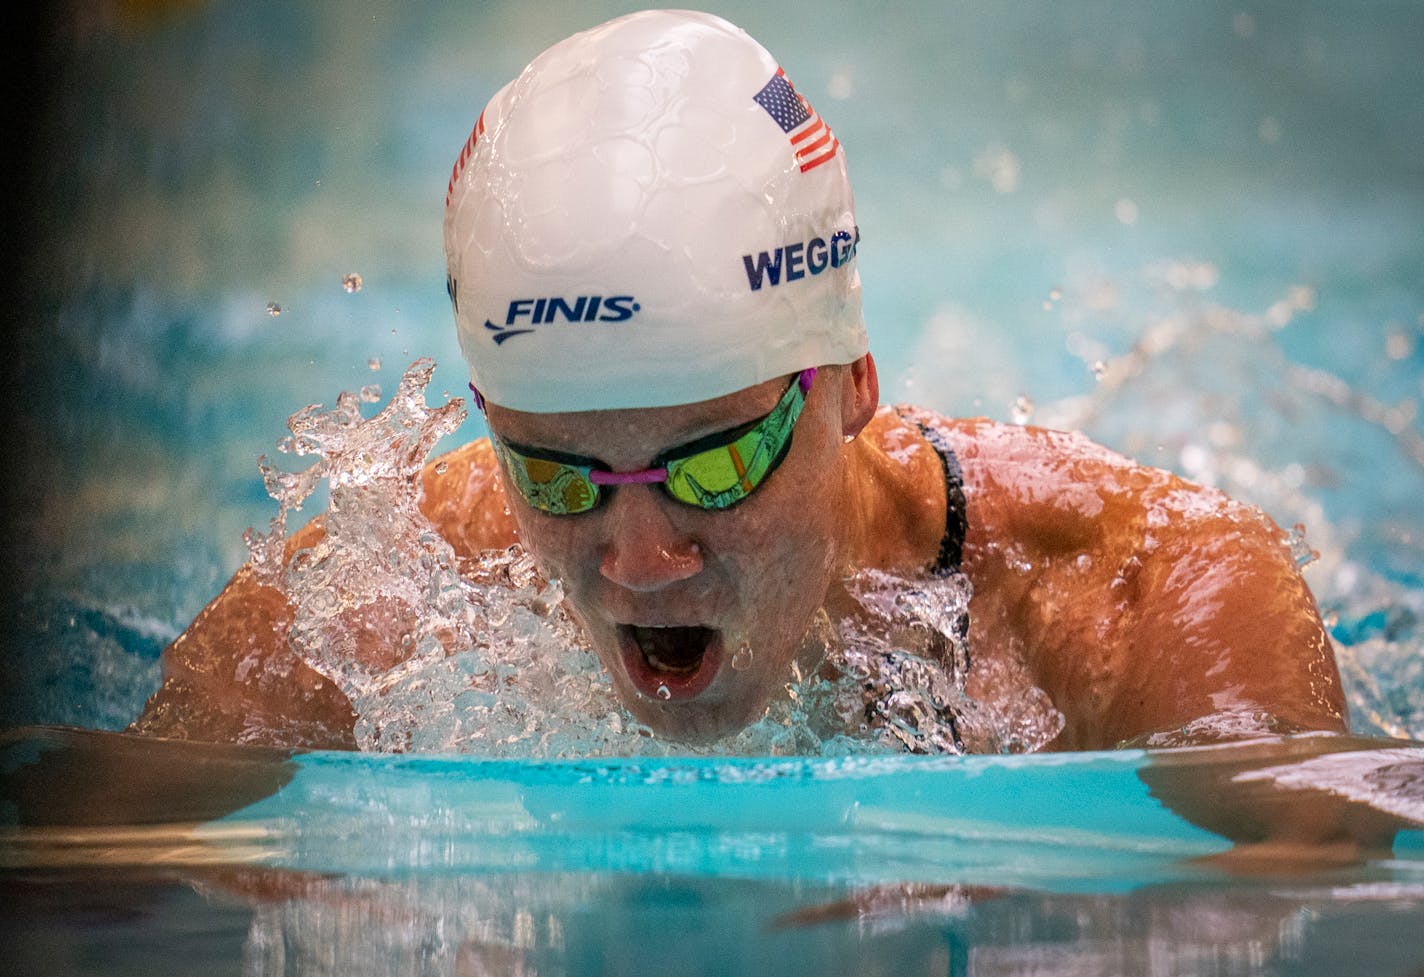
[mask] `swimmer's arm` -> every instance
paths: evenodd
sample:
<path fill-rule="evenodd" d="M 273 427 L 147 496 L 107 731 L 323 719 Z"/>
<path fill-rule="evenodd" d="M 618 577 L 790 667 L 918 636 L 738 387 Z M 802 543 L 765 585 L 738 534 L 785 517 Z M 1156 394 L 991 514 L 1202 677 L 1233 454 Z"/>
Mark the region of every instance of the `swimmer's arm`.
<path fill-rule="evenodd" d="M 1142 585 L 1149 596 L 1135 630 L 1140 654 L 1119 688 L 1118 708 L 1125 725 L 1109 733 L 1127 746 L 1177 747 L 1311 731 L 1346 732 L 1346 708 L 1330 641 L 1282 533 L 1263 513 L 1245 506 L 1231 506 L 1186 527 L 1144 564 Z M 1372 808 L 1368 789 L 1352 797 L 1330 788 L 1328 776 L 1319 786 L 1310 786 L 1310 778 L 1280 783 L 1258 767 L 1280 767 L 1288 758 L 1327 754 L 1362 745 L 1339 735 L 1262 744 L 1258 757 L 1249 746 L 1220 756 L 1227 761 L 1191 764 L 1182 779 L 1171 779 L 1171 760 L 1160 756 L 1138 774 L 1173 812 L 1234 842 L 1232 849 L 1204 860 L 1226 871 L 1313 872 L 1387 854 L 1397 829 L 1411 826 L 1387 808 Z M 1358 770 L 1362 781 L 1371 770 L 1368 762 L 1345 761 Z M 1324 769 L 1340 769 L 1333 760 Z"/>
<path fill-rule="evenodd" d="M 340 689 L 301 660 L 290 648 L 287 637 L 293 621 L 292 606 L 278 590 L 260 583 L 251 567 L 245 565 L 162 655 L 162 683 L 130 730 L 141 734 L 178 739 L 311 748 L 354 749 L 354 713 Z M 319 540 L 322 530 L 317 520 L 295 534 L 286 547 L 287 556 Z"/>
<path fill-rule="evenodd" d="M 302 661 L 289 647 L 288 636 L 294 616 L 292 607 L 278 590 L 260 583 L 250 566 L 243 566 L 222 591 L 163 653 L 163 682 L 131 729 L 139 733 L 174 738 L 312 748 L 354 748 L 354 714 L 345 695 L 331 682 Z M 422 510 L 462 558 L 472 557 L 483 550 L 508 547 L 517 538 L 495 472 L 495 462 L 488 441 L 483 439 L 450 452 L 424 469 Z M 286 557 L 319 541 L 323 530 L 320 518 L 293 534 L 285 549 Z"/>
<path fill-rule="evenodd" d="M 1332 648 L 1313 598 L 1291 556 L 1284 534 L 1263 514 L 1251 507 L 1229 503 L 1158 532 L 1161 540 L 1130 559 L 1124 585 L 1132 591 L 1118 637 L 1122 644 L 1113 696 L 1104 719 L 1104 735 L 1115 742 L 1133 741 L 1156 746 L 1186 745 L 1260 734 L 1346 729 L 1346 708 Z"/>

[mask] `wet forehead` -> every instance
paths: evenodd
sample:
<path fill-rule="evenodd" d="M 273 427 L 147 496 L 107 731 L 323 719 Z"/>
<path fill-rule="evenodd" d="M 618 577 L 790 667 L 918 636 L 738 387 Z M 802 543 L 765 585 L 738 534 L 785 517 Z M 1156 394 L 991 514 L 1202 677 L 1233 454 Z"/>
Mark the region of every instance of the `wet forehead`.
<path fill-rule="evenodd" d="M 642 464 L 663 450 L 746 423 L 769 413 L 786 388 L 786 379 L 778 379 L 722 397 L 691 404 L 670 407 L 571 412 L 539 414 L 505 409 L 491 403 L 486 410 L 489 426 L 499 437 L 530 447 L 551 449 L 600 459 L 617 466 Z"/>

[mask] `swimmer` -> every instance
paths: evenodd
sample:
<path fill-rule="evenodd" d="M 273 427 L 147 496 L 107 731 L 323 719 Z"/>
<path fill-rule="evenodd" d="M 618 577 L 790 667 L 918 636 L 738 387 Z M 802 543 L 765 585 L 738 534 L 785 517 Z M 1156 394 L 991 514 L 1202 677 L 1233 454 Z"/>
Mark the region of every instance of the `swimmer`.
<path fill-rule="evenodd" d="M 709 14 L 651 11 L 622 17 L 553 45 L 488 102 L 458 158 L 447 191 L 444 228 L 449 293 L 474 395 L 492 433 L 426 467 L 422 509 L 463 558 L 519 541 L 563 593 L 629 711 L 660 735 L 693 743 L 717 740 L 756 720 L 783 688 L 792 667 L 815 667 L 825 650 L 806 636 L 823 608 L 835 619 L 854 610 L 843 581 L 855 569 L 876 568 L 908 577 L 964 573 L 972 587 L 967 633 L 976 658 L 1020 661 L 1067 720 L 1053 749 L 1183 744 L 1262 734 L 1345 729 L 1345 706 L 1330 642 L 1280 529 L 1258 510 L 1110 452 L 1077 435 L 884 406 L 861 312 L 860 241 L 843 146 L 769 53 L 739 29 Z M 287 647 L 293 609 L 245 567 L 164 654 L 164 681 L 134 728 L 157 735 L 326 747 L 354 746 L 351 703 Z M 373 662 L 390 655 L 399 628 L 375 618 L 361 623 Z M 730 663 L 744 644 L 756 650 L 752 662 Z M 288 548 L 311 544 L 318 522 Z"/>

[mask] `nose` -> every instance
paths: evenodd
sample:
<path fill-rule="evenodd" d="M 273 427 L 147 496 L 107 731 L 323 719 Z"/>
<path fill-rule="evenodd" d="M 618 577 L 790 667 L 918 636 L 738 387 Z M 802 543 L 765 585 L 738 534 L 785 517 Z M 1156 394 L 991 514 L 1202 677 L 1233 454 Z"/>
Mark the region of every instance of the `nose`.
<path fill-rule="evenodd" d="M 694 576 L 701 571 L 703 565 L 700 545 L 677 526 L 667 509 L 672 503 L 658 497 L 659 487 L 648 485 L 621 485 L 608 502 L 608 533 L 600 563 L 600 572 L 608 580 L 630 590 L 641 592 L 654 591 Z"/>

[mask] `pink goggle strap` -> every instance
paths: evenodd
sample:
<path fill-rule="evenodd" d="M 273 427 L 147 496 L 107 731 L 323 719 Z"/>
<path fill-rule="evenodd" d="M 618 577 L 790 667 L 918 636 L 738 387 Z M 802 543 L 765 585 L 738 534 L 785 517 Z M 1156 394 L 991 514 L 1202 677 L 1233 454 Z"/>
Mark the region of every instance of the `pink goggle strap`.
<path fill-rule="evenodd" d="M 597 485 L 642 484 L 654 483 L 666 481 L 668 474 L 666 467 L 659 467 L 630 472 L 611 472 L 594 469 L 588 473 L 589 481 Z"/>

